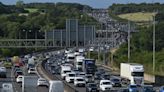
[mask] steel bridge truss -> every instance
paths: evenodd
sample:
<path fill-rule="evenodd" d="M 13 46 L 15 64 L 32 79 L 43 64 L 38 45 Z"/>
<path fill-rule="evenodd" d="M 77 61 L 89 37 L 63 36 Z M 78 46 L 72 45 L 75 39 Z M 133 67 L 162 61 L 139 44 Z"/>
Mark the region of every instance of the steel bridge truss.
<path fill-rule="evenodd" d="M 0 48 L 41 48 L 50 47 L 48 48 L 55 47 L 60 47 L 60 45 L 56 43 L 57 42 L 51 39 L 0 39 Z"/>

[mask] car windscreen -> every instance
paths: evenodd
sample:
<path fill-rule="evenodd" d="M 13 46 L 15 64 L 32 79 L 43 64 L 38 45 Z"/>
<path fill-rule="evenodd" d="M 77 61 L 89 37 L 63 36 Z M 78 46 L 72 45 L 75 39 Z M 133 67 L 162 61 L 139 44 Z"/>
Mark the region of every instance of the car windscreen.
<path fill-rule="evenodd" d="M 23 75 L 23 73 L 21 72 L 16 72 L 18 73 L 16 74 Z"/>
<path fill-rule="evenodd" d="M 118 79 L 112 79 L 113 82 L 120 82 L 120 80 Z"/>
<path fill-rule="evenodd" d="M 103 82 L 104 85 L 110 85 L 112 83 L 108 82 Z"/>
<path fill-rule="evenodd" d="M 68 57 L 68 59 L 75 59 L 75 57 Z"/>
<path fill-rule="evenodd" d="M 84 81 L 84 79 L 77 79 L 77 81 Z"/>
<path fill-rule="evenodd" d="M 84 63 L 82 62 L 78 62 L 78 65 L 82 65 Z"/>
<path fill-rule="evenodd" d="M 148 87 L 145 86 L 144 88 L 146 92 L 152 92 L 153 91 L 153 87 L 149 87 L 147 86 Z"/>
<path fill-rule="evenodd" d="M 92 76 L 86 76 L 86 78 L 92 78 Z"/>
<path fill-rule="evenodd" d="M 76 75 L 74 74 L 69 74 L 70 77 L 74 77 Z"/>
<path fill-rule="evenodd" d="M 104 78 L 110 78 L 110 75 L 104 75 Z"/>
<path fill-rule="evenodd" d="M 64 73 L 67 73 L 72 71 L 64 71 Z"/>
<path fill-rule="evenodd" d="M 135 76 L 144 76 L 144 73 L 142 72 L 132 72 L 132 74 L 130 75 Z"/>
<path fill-rule="evenodd" d="M 35 71 L 35 69 L 30 69 L 31 71 Z"/>
<path fill-rule="evenodd" d="M 38 80 L 40 81 L 44 82 L 42 81 L 46 82 L 46 80 L 42 79 Z"/>
<path fill-rule="evenodd" d="M 95 84 L 89 84 L 89 87 L 97 87 L 97 85 Z"/>
<path fill-rule="evenodd" d="M 130 88 L 137 88 L 137 86 L 135 85 L 130 85 Z"/>

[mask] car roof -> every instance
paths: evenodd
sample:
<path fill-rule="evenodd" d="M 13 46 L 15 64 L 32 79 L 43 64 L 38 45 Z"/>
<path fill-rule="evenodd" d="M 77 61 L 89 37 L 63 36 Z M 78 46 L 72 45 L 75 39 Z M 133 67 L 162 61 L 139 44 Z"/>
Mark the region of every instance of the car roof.
<path fill-rule="evenodd" d="M 67 72 L 69 73 L 65 73 L 68 74 L 77 74 L 74 72 Z"/>
<path fill-rule="evenodd" d="M 88 85 L 93 84 L 97 84 L 95 83 L 87 83 Z"/>
<path fill-rule="evenodd" d="M 82 77 L 75 77 L 75 79 L 85 79 Z"/>
<path fill-rule="evenodd" d="M 109 80 L 100 80 L 100 82 L 112 82 Z"/>
<path fill-rule="evenodd" d="M 128 86 L 138 86 L 135 84 L 131 84 Z"/>
<path fill-rule="evenodd" d="M 37 80 L 47 80 L 44 78 L 40 78 Z"/>
<path fill-rule="evenodd" d="M 34 68 L 28 68 L 31 69 L 36 69 Z"/>
<path fill-rule="evenodd" d="M 15 72 L 22 72 L 23 74 L 22 70 L 18 70 L 18 71 Z"/>
<path fill-rule="evenodd" d="M 18 77 L 25 77 L 22 75 L 18 75 Z"/>
<path fill-rule="evenodd" d="M 143 85 L 143 87 L 153 87 L 153 85 Z"/>

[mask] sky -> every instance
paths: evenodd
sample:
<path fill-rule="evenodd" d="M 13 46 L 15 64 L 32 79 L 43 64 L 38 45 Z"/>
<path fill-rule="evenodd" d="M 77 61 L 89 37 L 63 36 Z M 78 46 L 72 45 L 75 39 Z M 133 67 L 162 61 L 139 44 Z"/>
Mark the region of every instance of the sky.
<path fill-rule="evenodd" d="M 120 3 L 124 4 L 129 2 L 130 3 L 141 3 L 145 2 L 149 3 L 156 2 L 164 3 L 164 0 L 23 0 L 24 2 L 24 3 L 39 2 L 55 2 L 53 3 L 59 2 L 74 3 L 78 3 L 91 6 L 91 7 L 96 8 L 107 8 L 114 3 Z M 0 0 L 0 2 L 2 2 L 4 4 L 10 5 L 17 4 L 15 3 L 19 0 Z"/>

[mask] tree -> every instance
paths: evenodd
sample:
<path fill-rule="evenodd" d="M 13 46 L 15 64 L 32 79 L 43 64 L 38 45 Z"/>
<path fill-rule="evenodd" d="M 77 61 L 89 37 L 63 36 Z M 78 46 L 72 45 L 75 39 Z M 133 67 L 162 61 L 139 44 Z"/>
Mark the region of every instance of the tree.
<path fill-rule="evenodd" d="M 22 8 L 24 4 L 25 3 L 21 0 L 19 0 L 16 2 L 16 6 L 20 8 Z"/>

